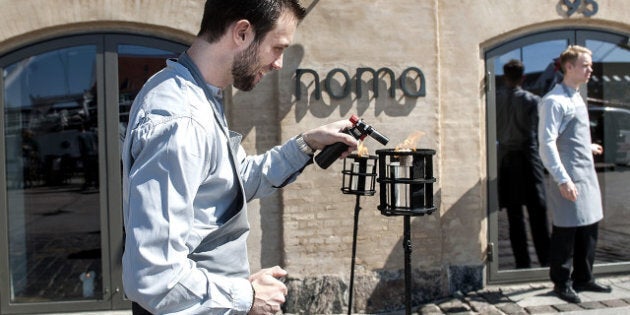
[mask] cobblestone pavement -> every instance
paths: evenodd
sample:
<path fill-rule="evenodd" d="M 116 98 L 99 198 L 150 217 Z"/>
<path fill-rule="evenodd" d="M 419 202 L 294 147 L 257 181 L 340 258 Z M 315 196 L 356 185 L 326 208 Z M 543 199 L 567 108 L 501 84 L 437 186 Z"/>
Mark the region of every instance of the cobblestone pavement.
<path fill-rule="evenodd" d="M 608 278 L 599 277 L 598 282 L 611 285 L 614 290 L 609 294 L 600 293 L 580 292 L 583 303 L 577 304 L 567 303 L 555 296 L 552 292 L 552 286 L 550 282 L 539 282 L 527 284 L 489 286 L 481 290 L 464 294 L 456 294 L 451 297 L 441 299 L 413 308 L 413 314 L 428 315 L 454 314 L 461 315 L 509 315 L 516 314 L 520 315 L 535 314 L 594 315 L 607 315 L 630 314 L 630 276 L 617 276 Z M 76 315 L 131 315 L 131 311 L 106 311 L 100 312 L 72 313 Z M 401 315 L 405 314 L 404 310 L 379 315 Z M 47 314 L 51 315 L 62 315 L 60 314 Z"/>
<path fill-rule="evenodd" d="M 603 293 L 583 292 L 579 293 L 583 303 L 577 304 L 568 303 L 560 299 L 552 292 L 553 286 L 550 282 L 540 282 L 527 284 L 500 286 L 489 286 L 479 291 L 471 292 L 467 294 L 459 294 L 423 305 L 417 308 L 417 314 L 428 314 L 432 315 L 445 314 L 554 314 L 562 313 L 567 314 L 630 314 L 630 276 L 619 276 L 608 278 L 598 278 L 599 282 L 611 285 L 614 290 L 610 293 Z"/>

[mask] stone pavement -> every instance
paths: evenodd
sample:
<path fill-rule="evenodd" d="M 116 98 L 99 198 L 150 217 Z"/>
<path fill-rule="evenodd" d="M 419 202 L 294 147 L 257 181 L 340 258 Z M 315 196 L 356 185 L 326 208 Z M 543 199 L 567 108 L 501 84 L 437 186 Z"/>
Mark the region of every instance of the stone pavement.
<path fill-rule="evenodd" d="M 583 301 L 579 304 L 570 304 L 556 297 L 552 292 L 553 287 L 550 282 L 539 282 L 524 284 L 491 285 L 481 290 L 464 294 L 456 294 L 450 297 L 434 301 L 421 306 L 414 307 L 414 314 L 439 315 L 445 314 L 470 315 L 478 314 L 482 315 L 541 314 L 588 315 L 607 315 L 630 314 L 630 276 L 615 276 L 610 278 L 602 277 L 597 278 L 601 283 L 611 285 L 614 290 L 610 293 L 599 293 L 583 292 L 579 293 Z M 75 315 L 131 315 L 131 311 L 106 311 L 102 312 L 95 312 L 73 313 Z M 404 315 L 403 310 L 380 315 Z M 60 314 L 47 314 L 51 315 L 62 315 Z"/>
<path fill-rule="evenodd" d="M 464 294 L 456 294 L 451 297 L 439 300 L 420 306 L 417 310 L 417 314 L 428 314 L 432 315 L 447 314 L 556 314 L 560 313 L 577 315 L 582 314 L 630 314 L 630 276 L 618 276 L 609 278 L 599 277 L 598 281 L 612 286 L 613 291 L 609 293 L 579 292 L 583 303 L 577 304 L 568 303 L 560 299 L 552 292 L 553 286 L 550 282 L 541 282 L 512 285 L 491 285 L 481 290 Z"/>

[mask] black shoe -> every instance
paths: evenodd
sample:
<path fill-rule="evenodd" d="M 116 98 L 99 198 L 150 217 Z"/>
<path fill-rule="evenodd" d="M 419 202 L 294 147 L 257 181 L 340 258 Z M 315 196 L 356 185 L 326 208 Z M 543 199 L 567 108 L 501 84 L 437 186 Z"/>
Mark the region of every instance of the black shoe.
<path fill-rule="evenodd" d="M 572 287 L 568 286 L 564 286 L 562 287 L 556 286 L 553 291 L 561 299 L 571 303 L 576 303 L 576 304 L 581 302 L 581 300 L 577 293 L 576 293 Z"/>
<path fill-rule="evenodd" d="M 612 292 L 612 290 L 611 286 L 607 285 L 597 284 L 599 283 L 592 281 L 594 282 L 580 283 L 575 283 L 574 282 L 573 287 L 575 291 L 586 291 L 595 292 L 608 293 Z"/>

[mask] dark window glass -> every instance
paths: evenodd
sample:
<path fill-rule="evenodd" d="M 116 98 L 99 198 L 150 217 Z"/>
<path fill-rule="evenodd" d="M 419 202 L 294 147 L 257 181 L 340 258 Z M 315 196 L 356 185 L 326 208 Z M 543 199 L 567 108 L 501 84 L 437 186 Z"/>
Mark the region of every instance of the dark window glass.
<path fill-rule="evenodd" d="M 601 144 L 604 149 L 604 155 L 595 156 L 596 167 L 598 174 L 604 207 L 604 218 L 599 225 L 600 230 L 596 258 L 597 262 L 613 263 L 630 260 L 625 244 L 625 240 L 630 233 L 630 205 L 628 201 L 630 193 L 630 138 L 630 50 L 625 46 L 620 46 L 615 43 L 599 40 L 587 39 L 584 45 L 593 52 L 593 72 L 588 85 L 588 92 L 589 116 L 591 124 L 591 134 L 593 142 Z"/>
<path fill-rule="evenodd" d="M 95 70 L 96 46 L 77 46 L 51 51 L 26 58 L 4 68 L 4 98 L 7 202 L 9 234 L 9 265 L 11 285 L 11 301 L 16 303 L 102 298 L 102 286 L 99 176 Z"/>

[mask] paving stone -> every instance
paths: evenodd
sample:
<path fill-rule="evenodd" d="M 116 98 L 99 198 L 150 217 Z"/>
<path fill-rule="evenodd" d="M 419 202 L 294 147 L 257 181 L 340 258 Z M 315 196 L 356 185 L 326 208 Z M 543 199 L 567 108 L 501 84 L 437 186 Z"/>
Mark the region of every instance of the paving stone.
<path fill-rule="evenodd" d="M 534 306 L 526 307 L 525 310 L 526 310 L 528 314 L 542 314 L 555 313 L 558 311 L 549 305 L 541 305 L 539 306 Z"/>
<path fill-rule="evenodd" d="M 513 315 L 527 314 L 526 310 L 518 304 L 511 302 L 507 303 L 502 303 L 495 305 L 498 309 L 507 314 L 515 314 Z"/>
<path fill-rule="evenodd" d="M 553 286 L 549 281 L 526 284 L 508 285 L 492 285 L 481 290 L 465 293 L 459 300 L 454 296 L 434 303 L 442 307 L 443 314 L 495 314 L 499 315 L 512 314 L 551 314 L 565 312 L 575 314 L 589 313 L 598 314 L 616 314 L 630 309 L 630 276 L 623 276 L 601 279 L 597 280 L 603 284 L 609 284 L 613 286 L 613 293 L 581 292 L 582 303 L 578 304 L 567 303 L 557 297 L 552 291 Z M 463 309 L 462 305 L 466 305 L 468 310 Z"/>
<path fill-rule="evenodd" d="M 607 300 L 622 299 L 630 297 L 630 291 L 625 289 L 621 289 L 616 287 L 614 287 L 612 292 L 608 293 L 596 292 L 585 291 L 579 292 L 579 294 L 583 301 L 598 301 Z"/>
<path fill-rule="evenodd" d="M 566 303 L 562 304 L 556 304 L 552 306 L 560 312 L 566 312 L 584 310 L 577 304 L 569 303 Z"/>
<path fill-rule="evenodd" d="M 537 306 L 544 305 L 551 305 L 556 304 L 560 301 L 555 294 L 550 291 L 546 288 L 542 289 L 532 289 L 528 291 L 522 292 L 508 296 L 509 299 L 523 307 Z"/>
<path fill-rule="evenodd" d="M 606 308 L 607 306 L 598 301 L 592 301 L 588 302 L 583 302 L 579 304 L 582 308 L 590 310 L 595 309 L 597 309 Z"/>
<path fill-rule="evenodd" d="M 520 292 L 527 291 L 531 290 L 531 286 L 528 284 L 524 285 L 517 285 L 501 288 L 500 291 L 505 295 L 509 295 L 515 292 Z"/>
<path fill-rule="evenodd" d="M 622 299 L 611 299 L 613 300 L 608 300 L 602 301 L 600 302 L 608 307 L 621 307 L 628 306 L 628 303 Z"/>
<path fill-rule="evenodd" d="M 493 305 L 485 303 L 478 303 L 480 304 L 470 305 L 472 306 L 472 310 L 477 314 L 492 315 L 505 315 L 505 313 Z"/>
<path fill-rule="evenodd" d="M 446 313 L 450 313 L 448 314 L 459 312 L 463 312 L 470 311 L 470 307 L 469 306 L 458 299 L 453 298 L 445 301 L 439 304 L 440 309 Z"/>
<path fill-rule="evenodd" d="M 488 292 L 484 292 L 480 293 L 488 302 L 492 304 L 505 303 L 510 302 L 509 298 L 508 298 L 498 291 L 492 291 Z"/>

